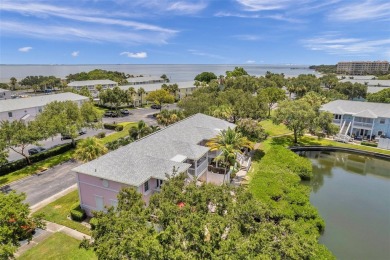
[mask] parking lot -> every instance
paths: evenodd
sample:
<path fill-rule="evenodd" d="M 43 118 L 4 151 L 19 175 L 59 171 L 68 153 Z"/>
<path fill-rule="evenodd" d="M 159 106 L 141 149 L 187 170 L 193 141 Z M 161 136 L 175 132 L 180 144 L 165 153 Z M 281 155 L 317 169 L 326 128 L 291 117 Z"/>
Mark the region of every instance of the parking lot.
<path fill-rule="evenodd" d="M 128 115 L 123 115 L 120 117 L 103 117 L 103 123 L 108 123 L 133 122 L 137 122 L 141 120 L 145 121 L 148 125 L 157 125 L 157 121 L 152 115 L 161 111 L 159 109 L 145 108 L 138 108 L 129 110 L 130 114 Z M 61 140 L 61 136 L 59 135 L 40 142 L 39 144 L 46 149 L 50 149 L 54 146 L 61 144 L 69 143 L 72 141 L 69 139 Z M 80 139 L 96 135 L 97 133 L 104 132 L 108 134 L 114 131 L 110 130 L 104 129 L 86 129 L 87 133 L 80 136 L 76 139 Z M 10 149 L 8 160 L 12 161 L 24 158 L 19 154 L 11 150 Z M 163 109 L 177 109 L 176 103 L 163 106 Z M 31 145 L 26 148 L 26 151 L 31 148 L 36 147 L 35 145 Z"/>

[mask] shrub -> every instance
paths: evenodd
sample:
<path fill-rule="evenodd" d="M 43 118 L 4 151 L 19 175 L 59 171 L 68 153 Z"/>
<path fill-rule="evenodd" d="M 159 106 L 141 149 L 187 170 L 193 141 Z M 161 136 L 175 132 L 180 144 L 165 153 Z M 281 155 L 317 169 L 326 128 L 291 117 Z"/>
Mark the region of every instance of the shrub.
<path fill-rule="evenodd" d="M 62 154 L 63 153 L 74 148 L 71 143 L 66 144 L 60 145 L 40 153 L 33 155 L 29 157 L 32 164 L 33 163 L 38 162 L 56 155 Z M 9 173 L 16 171 L 25 167 L 29 164 L 27 162 L 24 158 L 16 161 L 15 161 L 1 165 L 0 170 L 0 176 L 3 176 Z"/>
<path fill-rule="evenodd" d="M 89 222 L 90 226 L 91 224 L 91 229 L 94 230 L 98 223 L 98 220 L 95 218 L 91 218 Z"/>
<path fill-rule="evenodd" d="M 101 132 L 97 134 L 96 133 L 95 137 L 100 139 L 105 137 L 106 135 L 106 133 L 105 132 Z"/>
<path fill-rule="evenodd" d="M 86 218 L 86 215 L 84 210 L 80 207 L 79 203 L 73 205 L 70 211 L 70 215 L 72 220 L 81 222 L 82 221 Z"/>
<path fill-rule="evenodd" d="M 103 124 L 103 127 L 106 129 L 120 131 L 122 131 L 124 127 L 122 126 L 124 125 L 112 124 L 107 123 Z"/>
<path fill-rule="evenodd" d="M 361 145 L 373 147 L 378 147 L 378 144 L 376 143 L 365 142 L 361 142 Z"/>

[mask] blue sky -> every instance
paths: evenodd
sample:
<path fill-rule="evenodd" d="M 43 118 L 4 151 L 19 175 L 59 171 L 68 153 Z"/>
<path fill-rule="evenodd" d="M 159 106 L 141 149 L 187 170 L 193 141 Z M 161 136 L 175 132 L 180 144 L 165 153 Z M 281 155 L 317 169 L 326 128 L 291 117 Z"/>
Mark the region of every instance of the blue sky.
<path fill-rule="evenodd" d="M 0 48 L 0 64 L 248 64 L 334 64 L 341 60 L 390 60 L 390 1 L 385 0 L 200 0 L 65 0 L 0 0 Z"/>

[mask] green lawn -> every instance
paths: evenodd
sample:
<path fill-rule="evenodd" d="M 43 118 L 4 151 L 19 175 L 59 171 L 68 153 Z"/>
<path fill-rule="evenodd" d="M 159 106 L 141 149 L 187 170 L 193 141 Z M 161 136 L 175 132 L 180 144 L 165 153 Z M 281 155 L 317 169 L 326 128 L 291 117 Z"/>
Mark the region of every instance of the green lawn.
<path fill-rule="evenodd" d="M 80 241 L 61 232 L 57 232 L 52 235 L 45 240 L 41 243 L 27 251 L 17 259 L 25 260 L 42 259 L 49 259 L 74 260 L 74 259 L 81 260 L 88 260 L 97 259 L 97 258 L 93 251 L 79 248 Z"/>
<path fill-rule="evenodd" d="M 331 146 L 347 148 L 355 149 L 379 153 L 390 155 L 390 150 L 378 149 L 378 148 L 361 145 L 355 144 L 348 144 L 335 141 L 326 139 L 319 139 L 316 137 L 308 136 L 304 136 L 298 139 L 298 145 L 301 146 L 317 145 L 326 146 Z M 282 136 L 278 137 L 270 138 L 265 141 L 260 145 L 260 149 L 267 151 L 273 144 L 282 145 L 286 147 L 295 145 L 294 144 L 292 135 L 288 135 L 286 136 Z"/>
<path fill-rule="evenodd" d="M 74 150 L 70 150 L 62 154 L 57 155 L 39 162 L 37 162 L 32 165 L 28 166 L 24 168 L 0 177 L 0 185 L 4 185 L 33 174 L 44 168 L 50 168 L 61 163 L 70 159 L 73 157 Z"/>
<path fill-rule="evenodd" d="M 67 217 L 72 206 L 79 201 L 78 191 L 76 190 L 60 198 L 34 213 L 33 215 L 42 214 L 44 219 L 55 223 L 63 225 L 89 235 L 91 233 L 89 229 L 80 223 L 69 219 Z"/>
<path fill-rule="evenodd" d="M 122 131 L 118 132 L 116 132 L 105 137 L 101 139 L 104 144 L 117 140 L 117 139 L 125 137 L 129 135 L 129 130 L 132 126 L 136 126 L 137 124 L 137 122 L 124 122 L 122 123 L 118 123 L 118 125 L 123 125 L 124 127 L 124 129 Z"/>
<path fill-rule="evenodd" d="M 277 125 L 273 124 L 271 119 L 267 119 L 260 122 L 260 125 L 264 128 L 266 132 L 270 137 L 275 136 L 287 134 L 291 133 L 292 131 L 288 129 L 287 128 L 284 124 Z"/>

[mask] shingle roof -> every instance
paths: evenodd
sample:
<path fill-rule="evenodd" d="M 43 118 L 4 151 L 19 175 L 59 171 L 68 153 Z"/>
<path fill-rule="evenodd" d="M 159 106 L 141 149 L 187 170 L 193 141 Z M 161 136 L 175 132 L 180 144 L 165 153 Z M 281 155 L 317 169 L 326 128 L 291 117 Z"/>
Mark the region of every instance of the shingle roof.
<path fill-rule="evenodd" d="M 219 119 L 202 114 L 196 114 L 146 137 L 121 148 L 111 152 L 97 159 L 77 167 L 72 170 L 81 173 L 115 181 L 129 185 L 138 186 L 153 177 L 165 180 L 167 174 L 171 173 L 174 165 L 180 171 L 186 171 L 191 165 L 173 160 L 177 155 L 181 155 L 191 159 L 196 160 L 203 156 L 210 148 L 198 145 L 198 143 L 216 136 L 221 129 L 234 128 L 235 125 Z"/>
<path fill-rule="evenodd" d="M 9 92 L 10 90 L 0 88 L 0 92 Z"/>
<path fill-rule="evenodd" d="M 336 100 L 326 104 L 321 107 L 321 110 L 330 112 L 334 114 L 350 114 L 362 117 L 366 117 L 375 118 L 379 117 L 390 118 L 390 104 L 382 103 L 364 102 L 358 101 L 340 100 Z"/>
<path fill-rule="evenodd" d="M 117 82 L 110 80 L 87 80 L 85 81 L 74 81 L 67 84 L 68 86 L 73 87 L 95 85 L 102 85 L 113 84 L 117 85 Z"/>
<path fill-rule="evenodd" d="M 123 85 L 118 87 L 122 89 L 122 90 L 126 90 L 132 87 L 137 91 L 138 89 L 142 88 L 147 92 L 155 91 L 156 90 L 161 89 L 162 84 L 166 84 L 169 85 L 174 84 L 178 84 L 178 88 L 181 89 L 190 88 L 194 88 L 194 81 L 187 81 L 185 82 L 179 82 L 161 83 L 146 84 L 134 85 Z"/>
<path fill-rule="evenodd" d="M 54 101 L 76 101 L 87 100 L 87 97 L 72 93 L 69 92 L 65 93 L 37 96 L 25 98 L 14 99 L 0 100 L 0 112 L 6 112 L 24 109 L 35 107 L 39 107 L 44 106 Z"/>

